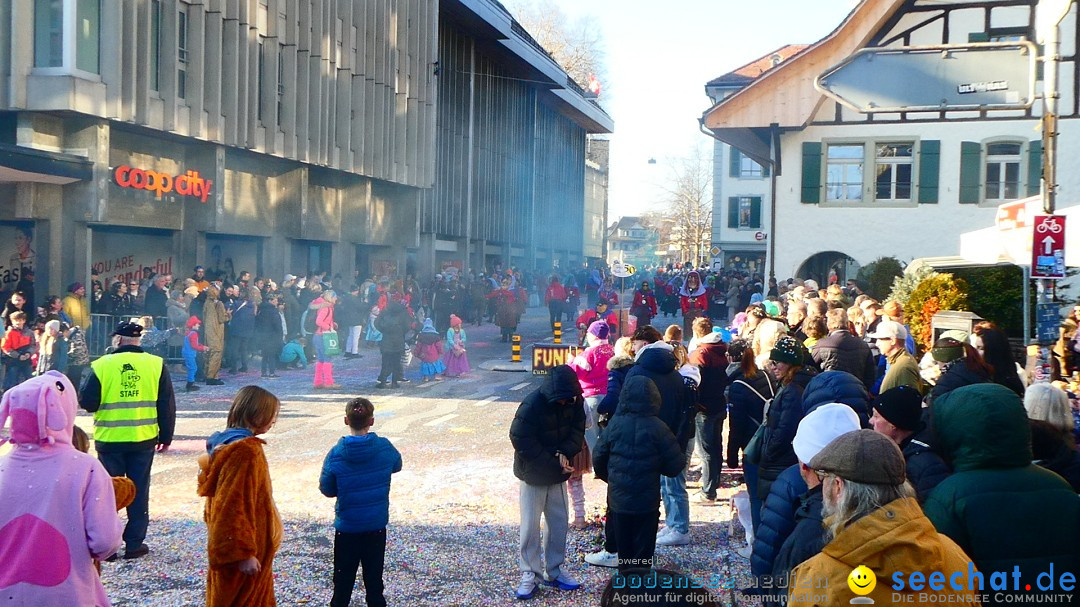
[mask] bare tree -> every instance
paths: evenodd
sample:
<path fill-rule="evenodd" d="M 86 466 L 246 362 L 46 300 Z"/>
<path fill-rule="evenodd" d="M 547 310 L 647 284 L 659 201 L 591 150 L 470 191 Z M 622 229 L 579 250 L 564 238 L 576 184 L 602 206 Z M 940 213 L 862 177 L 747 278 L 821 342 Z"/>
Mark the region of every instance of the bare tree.
<path fill-rule="evenodd" d="M 673 159 L 670 163 L 671 168 L 667 182 L 661 185 L 664 195 L 663 200 L 658 203 L 656 211 L 670 227 L 666 242 L 663 238 L 660 245 L 670 244 L 680 251 L 681 261 L 692 261 L 696 267 L 703 262 L 712 239 L 712 169 L 710 161 L 702 146 L 696 146 L 688 157 Z"/>
<path fill-rule="evenodd" d="M 591 16 L 570 20 L 553 0 L 513 0 L 508 7 L 517 20 L 529 33 L 579 85 L 586 88 L 591 75 L 604 82 L 606 73 L 603 50 L 603 40 L 597 20 Z"/>

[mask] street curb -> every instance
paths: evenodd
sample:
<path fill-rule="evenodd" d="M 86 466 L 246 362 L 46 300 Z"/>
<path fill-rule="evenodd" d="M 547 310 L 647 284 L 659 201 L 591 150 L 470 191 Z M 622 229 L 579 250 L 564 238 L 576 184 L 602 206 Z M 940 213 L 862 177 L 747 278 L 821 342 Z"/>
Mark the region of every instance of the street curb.
<path fill-rule="evenodd" d="M 524 363 L 515 363 L 506 361 L 502 359 L 495 359 L 482 362 L 478 366 L 480 369 L 488 371 L 513 372 L 531 372 L 531 366 Z"/>

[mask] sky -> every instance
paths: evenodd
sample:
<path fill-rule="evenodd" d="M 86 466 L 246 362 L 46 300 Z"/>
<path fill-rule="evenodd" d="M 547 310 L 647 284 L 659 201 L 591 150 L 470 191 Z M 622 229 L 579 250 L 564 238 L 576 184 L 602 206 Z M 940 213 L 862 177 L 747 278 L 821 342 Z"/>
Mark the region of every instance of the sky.
<path fill-rule="evenodd" d="M 787 44 L 815 42 L 833 30 L 857 3 L 850 0 L 553 0 L 572 19 L 591 16 L 602 32 L 608 77 L 600 96 L 603 104 L 615 122 L 615 131 L 612 135 L 609 183 L 609 223 L 621 216 L 640 214 L 657 205 L 663 197 L 661 185 L 671 174 L 673 160 L 689 156 L 697 144 L 703 146 L 710 158 L 713 140 L 699 131 L 698 118 L 712 105 L 704 91 L 705 83 Z"/>

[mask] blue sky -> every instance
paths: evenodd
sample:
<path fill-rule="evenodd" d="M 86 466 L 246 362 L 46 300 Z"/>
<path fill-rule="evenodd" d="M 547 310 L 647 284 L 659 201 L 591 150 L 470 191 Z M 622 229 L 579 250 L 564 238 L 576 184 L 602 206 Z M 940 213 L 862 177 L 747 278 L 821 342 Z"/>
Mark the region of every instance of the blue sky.
<path fill-rule="evenodd" d="M 612 139 L 609 199 L 609 222 L 620 216 L 639 214 L 658 202 L 660 182 L 669 174 L 672 158 L 688 156 L 696 144 L 711 147 L 711 140 L 699 132 L 697 120 L 710 104 L 704 92 L 704 83 L 786 44 L 814 42 L 833 30 L 857 3 L 851 0 L 572 0 L 554 0 L 570 18 L 592 16 L 603 32 L 608 79 L 603 85 L 602 97 L 616 124 Z M 648 165 L 649 158 L 656 158 L 656 165 Z"/>

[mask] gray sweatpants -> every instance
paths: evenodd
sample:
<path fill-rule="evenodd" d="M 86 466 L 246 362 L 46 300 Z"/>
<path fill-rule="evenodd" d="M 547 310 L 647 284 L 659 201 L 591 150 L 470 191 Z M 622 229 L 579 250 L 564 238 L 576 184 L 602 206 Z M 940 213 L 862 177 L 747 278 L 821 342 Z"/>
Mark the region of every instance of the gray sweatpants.
<path fill-rule="evenodd" d="M 521 480 L 520 485 L 520 568 L 522 572 L 534 572 L 539 578 L 554 579 L 560 575 L 561 566 L 565 559 L 565 550 L 568 527 L 568 504 L 565 483 L 542 486 L 530 485 Z M 543 539 L 544 561 L 541 557 L 541 515 L 543 515 L 546 532 Z"/>

